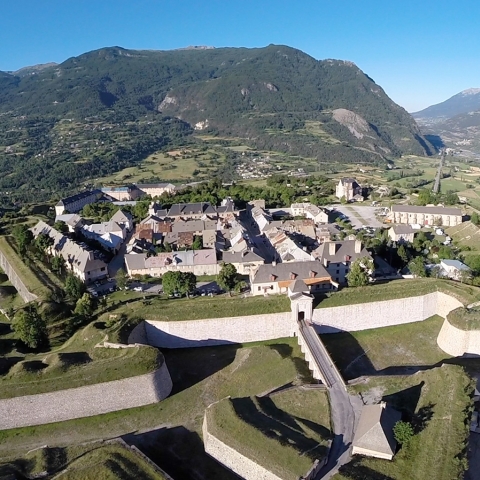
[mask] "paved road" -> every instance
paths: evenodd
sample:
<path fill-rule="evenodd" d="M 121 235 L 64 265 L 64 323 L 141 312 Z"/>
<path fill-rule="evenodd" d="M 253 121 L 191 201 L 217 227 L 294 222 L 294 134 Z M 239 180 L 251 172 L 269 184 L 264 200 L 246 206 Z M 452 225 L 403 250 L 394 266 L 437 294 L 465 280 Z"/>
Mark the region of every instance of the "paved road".
<path fill-rule="evenodd" d="M 126 238 L 121 247 L 117 255 L 111 261 L 108 266 L 108 273 L 111 278 L 115 277 L 119 269 L 124 267 L 124 258 L 126 251 L 126 247 L 132 236 L 134 232 L 132 231 L 127 234 Z"/>
<path fill-rule="evenodd" d="M 274 260 L 276 256 L 276 252 L 259 230 L 258 226 L 245 211 L 240 219 L 241 223 L 247 231 L 251 241 L 261 257 L 265 259 L 265 263 L 270 263 Z"/>
<path fill-rule="evenodd" d="M 321 370 L 324 376 L 330 401 L 331 413 L 331 418 L 333 425 L 334 438 L 330 450 L 327 464 L 317 473 L 316 480 L 327 480 L 333 477 L 341 466 L 347 463 L 351 460 L 351 445 L 354 437 L 355 415 L 350 399 L 340 375 L 325 347 L 313 328 L 304 322 L 300 322 L 300 329 L 314 357 L 315 361 Z"/>

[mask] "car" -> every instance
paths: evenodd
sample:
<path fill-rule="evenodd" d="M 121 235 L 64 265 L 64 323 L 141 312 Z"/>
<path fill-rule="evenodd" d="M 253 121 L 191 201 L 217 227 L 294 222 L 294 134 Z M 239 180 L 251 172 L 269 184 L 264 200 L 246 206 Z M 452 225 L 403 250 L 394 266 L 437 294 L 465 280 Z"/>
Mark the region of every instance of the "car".
<path fill-rule="evenodd" d="M 134 287 L 133 290 L 137 292 L 142 292 L 143 290 L 144 289 L 140 286 L 136 286 L 138 287 Z"/>

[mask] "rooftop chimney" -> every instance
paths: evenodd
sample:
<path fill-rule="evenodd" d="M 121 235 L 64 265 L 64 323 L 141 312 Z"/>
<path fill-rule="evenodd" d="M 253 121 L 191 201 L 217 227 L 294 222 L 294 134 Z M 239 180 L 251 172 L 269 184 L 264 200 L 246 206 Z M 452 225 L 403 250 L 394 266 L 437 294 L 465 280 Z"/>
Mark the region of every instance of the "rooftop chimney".
<path fill-rule="evenodd" d="M 355 253 L 360 253 L 362 249 L 362 242 L 359 240 L 355 240 Z"/>
<path fill-rule="evenodd" d="M 295 280 L 297 276 L 298 275 L 292 272 L 290 274 L 290 278 L 291 280 Z"/>
<path fill-rule="evenodd" d="M 329 255 L 331 256 L 335 255 L 336 251 L 336 243 L 334 242 L 329 242 L 328 245 L 329 251 Z"/>

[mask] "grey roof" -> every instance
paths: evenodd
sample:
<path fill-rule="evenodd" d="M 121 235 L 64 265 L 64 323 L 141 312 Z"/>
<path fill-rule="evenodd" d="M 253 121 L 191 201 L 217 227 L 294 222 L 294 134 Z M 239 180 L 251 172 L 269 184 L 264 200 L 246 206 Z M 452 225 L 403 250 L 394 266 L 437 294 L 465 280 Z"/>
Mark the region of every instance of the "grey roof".
<path fill-rule="evenodd" d="M 254 275 L 253 282 L 251 283 L 266 283 L 271 281 L 271 276 L 275 275 L 275 281 L 283 281 L 292 280 L 291 274 L 297 275 L 295 279 L 301 279 L 330 277 L 327 271 L 319 261 L 305 261 L 303 262 L 294 262 L 275 264 L 277 265 L 269 264 L 260 265 Z"/>
<path fill-rule="evenodd" d="M 345 257 L 349 256 L 353 261 L 359 258 L 367 257 L 371 258 L 370 253 L 361 244 L 360 252 L 355 252 L 355 248 L 357 240 L 347 240 L 343 241 L 327 242 L 320 245 L 315 251 L 314 256 L 320 260 L 328 260 L 329 262 L 336 263 L 345 261 Z M 330 247 L 333 243 L 335 246 L 335 252 L 330 254 Z"/>
<path fill-rule="evenodd" d="M 455 268 L 459 270 L 470 270 L 470 268 L 459 260 L 454 260 L 444 259 L 440 262 L 447 266 Z"/>
<path fill-rule="evenodd" d="M 340 180 L 343 185 L 352 184 L 353 187 L 359 186 L 359 185 L 355 178 L 349 177 L 343 177 L 345 178 L 341 178 Z"/>
<path fill-rule="evenodd" d="M 111 217 L 111 221 L 114 221 L 118 223 L 128 222 L 132 222 L 132 217 L 130 213 L 129 212 L 125 212 L 121 210 L 119 210 Z"/>
<path fill-rule="evenodd" d="M 243 263 L 258 262 L 262 262 L 265 260 L 251 250 L 245 250 L 241 252 L 223 252 L 223 261 L 226 263 Z"/>
<path fill-rule="evenodd" d="M 60 200 L 57 204 L 57 206 L 62 206 L 67 207 L 68 205 L 73 203 L 79 200 L 87 198 L 91 196 L 94 196 L 101 195 L 102 192 L 100 190 L 96 189 L 91 191 L 89 190 L 70 196 Z"/>
<path fill-rule="evenodd" d="M 385 454 L 394 455 L 396 448 L 396 443 L 393 432 L 393 428 L 396 422 L 401 419 L 401 413 L 383 403 L 375 405 L 367 405 L 362 408 L 361 416 L 355 434 L 353 442 L 353 446 L 378 452 Z"/>
<path fill-rule="evenodd" d="M 168 216 L 197 215 L 209 215 L 217 213 L 217 209 L 208 202 L 198 202 L 194 203 L 185 203 L 173 204 L 169 210 Z"/>
<path fill-rule="evenodd" d="M 391 227 L 394 233 L 397 234 L 409 234 L 414 233 L 417 231 L 414 229 L 409 225 L 395 225 Z"/>
<path fill-rule="evenodd" d="M 461 209 L 449 207 L 435 206 L 426 206 L 404 205 L 394 205 L 390 208 L 392 212 L 418 213 L 428 214 L 449 215 L 461 216 L 462 214 Z"/>
<path fill-rule="evenodd" d="M 298 293 L 309 292 L 309 289 L 303 280 L 295 280 L 290 284 L 289 288 L 290 292 L 294 293 Z"/>

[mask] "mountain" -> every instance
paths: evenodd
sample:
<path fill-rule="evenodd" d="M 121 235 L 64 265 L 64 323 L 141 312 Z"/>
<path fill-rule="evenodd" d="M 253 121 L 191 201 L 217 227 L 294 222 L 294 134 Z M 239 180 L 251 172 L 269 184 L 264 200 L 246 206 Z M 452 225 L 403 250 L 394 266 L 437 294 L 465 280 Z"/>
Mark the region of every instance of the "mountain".
<path fill-rule="evenodd" d="M 377 84 L 352 63 L 339 60 L 317 60 L 298 50 L 284 46 L 271 45 L 264 48 L 192 48 L 170 51 L 140 51 L 114 47 L 104 48 L 71 58 L 60 64 L 34 70 L 35 74 L 22 75 L 5 73 L 0 75 L 0 190 L 41 191 L 44 196 L 75 187 L 82 181 L 108 174 L 139 162 L 150 154 L 166 146 L 195 140 L 191 135 L 193 131 L 234 138 L 255 148 L 314 158 L 331 163 L 383 163 L 402 154 L 431 154 L 435 149 L 421 134 L 414 120 L 404 109 L 394 103 Z"/>
<path fill-rule="evenodd" d="M 59 64 L 53 62 L 49 62 L 49 63 L 33 65 L 34 66 L 27 66 L 13 72 L 9 72 L 15 75 L 21 77 L 29 75 L 35 74 L 47 68 L 53 67 Z"/>
<path fill-rule="evenodd" d="M 421 119 L 424 123 L 428 121 L 441 121 L 455 116 L 461 114 L 465 114 L 473 111 L 480 110 L 480 88 L 471 88 L 461 92 L 438 104 L 430 106 L 425 109 L 411 114 L 416 119 Z"/>

